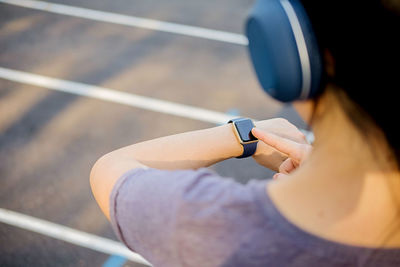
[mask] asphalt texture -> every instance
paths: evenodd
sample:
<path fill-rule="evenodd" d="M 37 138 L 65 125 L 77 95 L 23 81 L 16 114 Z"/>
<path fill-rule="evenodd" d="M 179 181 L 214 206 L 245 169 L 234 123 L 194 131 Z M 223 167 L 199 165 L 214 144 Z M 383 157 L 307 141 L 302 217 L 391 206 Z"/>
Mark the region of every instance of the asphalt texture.
<path fill-rule="evenodd" d="M 258 119 L 284 117 L 301 127 L 305 126 L 291 107 L 281 105 L 262 92 L 253 73 L 248 57 L 246 47 L 227 43 L 94 21 L 4 4 L 0 4 L 0 66 L 47 76 L 111 88 L 117 90 L 223 112 L 230 112 Z M 92 196 L 89 185 L 89 173 L 92 165 L 100 156 L 119 147 L 157 137 L 215 126 L 212 124 L 78 96 L 0 79 L 0 207 L 26 214 L 111 239 L 117 240 L 108 222 L 99 209 Z M 59 0 L 54 2 L 93 9 L 238 33 L 242 33 L 244 20 L 253 0 L 223 0 L 219 1 L 177 0 L 162 1 L 158 0 L 125 0 L 105 1 Z M 111 256 L 0 223 L 0 266 L 100 266 Z M 244 183 L 251 179 L 269 179 L 273 173 L 248 159 L 244 160 L 231 159 L 211 167 L 223 176 L 228 176 Z M 141 266 L 127 261 L 124 266 Z"/>

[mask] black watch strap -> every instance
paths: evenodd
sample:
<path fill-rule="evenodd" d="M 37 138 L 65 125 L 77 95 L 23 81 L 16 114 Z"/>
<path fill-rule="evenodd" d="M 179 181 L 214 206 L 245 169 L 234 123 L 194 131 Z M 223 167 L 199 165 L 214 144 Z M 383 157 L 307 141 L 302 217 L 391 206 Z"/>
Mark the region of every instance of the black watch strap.
<path fill-rule="evenodd" d="M 243 147 L 243 153 L 242 155 L 237 157 L 238 158 L 244 158 L 252 156 L 256 151 L 258 142 L 251 142 L 247 143 L 241 143 L 241 144 Z M 234 123 L 232 122 L 243 120 L 248 118 L 236 118 L 238 119 L 233 119 L 228 122 L 229 123 Z"/>
<path fill-rule="evenodd" d="M 242 155 L 236 158 L 244 158 L 252 156 L 256 152 L 257 146 L 257 142 L 252 142 L 254 143 L 242 144 L 244 150 Z"/>

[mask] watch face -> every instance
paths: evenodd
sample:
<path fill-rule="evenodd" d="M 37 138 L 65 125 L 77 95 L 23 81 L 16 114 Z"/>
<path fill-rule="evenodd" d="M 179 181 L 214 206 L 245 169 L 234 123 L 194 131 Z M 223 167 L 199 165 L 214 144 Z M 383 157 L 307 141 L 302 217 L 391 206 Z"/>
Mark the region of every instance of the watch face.
<path fill-rule="evenodd" d="M 255 138 L 251 132 L 252 128 L 254 127 L 253 122 L 249 119 L 245 119 L 247 120 L 237 121 L 235 122 L 236 128 L 240 136 L 240 139 L 244 142 L 254 141 L 258 139 L 256 138 Z"/>

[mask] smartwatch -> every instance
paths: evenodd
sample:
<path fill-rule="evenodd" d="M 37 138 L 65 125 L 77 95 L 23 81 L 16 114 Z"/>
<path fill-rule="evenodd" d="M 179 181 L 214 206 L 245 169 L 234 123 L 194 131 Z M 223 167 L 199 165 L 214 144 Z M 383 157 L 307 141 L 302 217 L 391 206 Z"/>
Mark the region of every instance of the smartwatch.
<path fill-rule="evenodd" d="M 236 118 L 238 119 L 233 119 L 228 122 L 233 124 L 233 129 L 236 136 L 239 142 L 243 147 L 243 154 L 236 158 L 244 158 L 252 156 L 255 153 L 257 146 L 258 139 L 251 133 L 251 130 L 255 127 L 253 122 L 251 119 L 247 118 Z"/>

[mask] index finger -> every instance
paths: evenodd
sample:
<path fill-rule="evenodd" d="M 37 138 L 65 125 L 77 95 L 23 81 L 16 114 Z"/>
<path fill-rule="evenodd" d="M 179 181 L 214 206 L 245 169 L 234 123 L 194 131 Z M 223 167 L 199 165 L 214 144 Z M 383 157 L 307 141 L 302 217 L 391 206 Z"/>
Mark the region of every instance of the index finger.
<path fill-rule="evenodd" d="M 298 143 L 286 138 L 284 138 L 274 134 L 258 130 L 257 128 L 253 128 L 252 131 L 253 135 L 268 145 L 285 154 L 289 157 L 298 162 L 301 162 L 304 156 L 304 148 L 302 144 Z"/>

